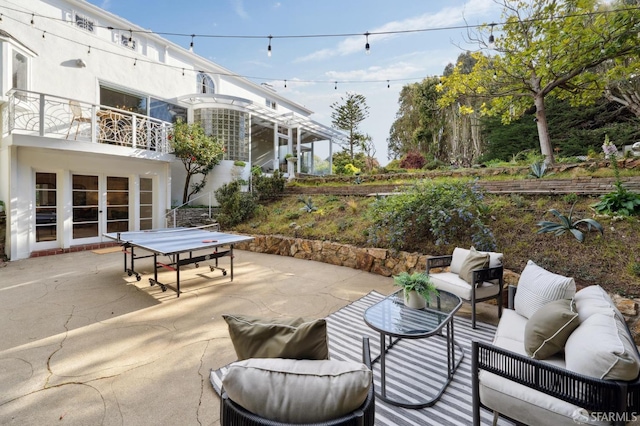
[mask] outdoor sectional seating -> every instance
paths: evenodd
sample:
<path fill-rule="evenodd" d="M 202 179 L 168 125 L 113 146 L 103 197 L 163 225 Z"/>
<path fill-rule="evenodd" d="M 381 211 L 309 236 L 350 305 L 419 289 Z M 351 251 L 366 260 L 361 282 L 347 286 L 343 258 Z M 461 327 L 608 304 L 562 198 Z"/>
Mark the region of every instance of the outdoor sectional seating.
<path fill-rule="evenodd" d="M 640 409 L 640 355 L 623 317 L 605 291 L 599 285 L 590 286 L 576 292 L 574 279 L 549 273 L 530 261 L 520 277 L 516 294 L 516 287 L 509 287 L 509 307 L 501 318 L 492 344 L 473 341 L 472 346 L 472 388 L 474 425 L 480 425 L 480 409 L 485 408 L 494 411 L 494 420 L 500 415 L 520 423 L 531 425 L 621 424 L 637 420 Z"/>

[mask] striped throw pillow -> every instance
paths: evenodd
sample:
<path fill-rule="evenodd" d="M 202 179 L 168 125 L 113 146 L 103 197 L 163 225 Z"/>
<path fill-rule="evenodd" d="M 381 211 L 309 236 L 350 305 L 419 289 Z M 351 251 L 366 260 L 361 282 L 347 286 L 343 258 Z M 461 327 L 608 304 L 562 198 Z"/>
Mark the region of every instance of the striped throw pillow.
<path fill-rule="evenodd" d="M 576 286 L 573 278 L 552 273 L 537 265 L 530 259 L 522 272 L 518 283 L 514 303 L 514 307 L 516 312 L 524 317 L 529 318 L 540 308 L 550 302 L 561 299 L 572 299 L 576 291 Z"/>

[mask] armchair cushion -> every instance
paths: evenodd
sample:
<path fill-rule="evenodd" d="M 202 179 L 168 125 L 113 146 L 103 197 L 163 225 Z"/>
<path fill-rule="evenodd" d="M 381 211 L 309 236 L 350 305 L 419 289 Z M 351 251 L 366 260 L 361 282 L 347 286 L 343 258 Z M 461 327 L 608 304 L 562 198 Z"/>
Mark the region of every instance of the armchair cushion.
<path fill-rule="evenodd" d="M 456 247 L 453 252 L 452 257 L 450 268 L 450 272 L 457 274 L 460 274 L 461 268 L 464 262 L 471 251 L 463 248 Z M 495 252 L 478 252 L 481 253 L 488 253 L 490 257 L 489 266 L 487 266 L 492 268 L 503 265 L 503 254 Z"/>
<path fill-rule="evenodd" d="M 552 273 L 537 265 L 530 259 L 521 274 L 518 284 L 514 302 L 515 311 L 526 318 L 530 318 L 539 309 L 546 304 L 555 300 L 562 299 L 571 299 L 575 295 L 576 289 L 574 278 L 566 277 Z"/>
<path fill-rule="evenodd" d="M 625 323 L 619 319 L 614 312 L 604 313 L 594 313 L 582 323 L 569 337 L 565 346 L 565 356 L 567 369 L 584 375 L 601 379 L 618 380 L 623 380 L 627 381 L 636 379 L 640 371 L 640 360 L 638 360 L 635 345 L 626 329 Z"/>
<path fill-rule="evenodd" d="M 229 333 L 239 361 L 250 358 L 281 358 L 319 360 L 325 360 L 329 358 L 327 331 L 325 319 L 307 321 L 301 318 L 286 319 L 282 318 L 269 319 L 245 315 L 222 315 L 229 327 Z"/>
<path fill-rule="evenodd" d="M 289 423 L 304 423 L 323 422 L 343 416 L 357 409 L 364 403 L 372 382 L 372 371 L 363 364 L 349 361 L 325 360 L 297 360 L 273 358 L 267 359 L 254 358 L 233 363 L 222 380 L 223 387 L 230 399 L 255 414 L 270 420 Z"/>
<path fill-rule="evenodd" d="M 450 272 L 441 272 L 443 273 L 430 274 L 429 276 L 432 282 L 438 290 L 446 291 L 455 294 L 464 300 L 471 301 L 471 292 L 473 287 L 467 282 L 460 278 L 458 274 Z M 497 295 L 500 289 L 499 284 L 495 284 L 491 282 L 484 282 L 482 286 L 477 286 L 475 295 L 477 299 L 485 298 Z"/>
<path fill-rule="evenodd" d="M 488 253 L 480 252 L 476 251 L 472 246 L 470 251 L 460 267 L 459 277 L 471 285 L 473 280 L 473 275 L 472 271 L 478 269 L 484 269 L 489 267 L 490 256 Z"/>
<path fill-rule="evenodd" d="M 535 312 L 527 322 L 524 331 L 524 343 L 527 354 L 533 358 L 538 359 L 545 359 L 563 350 L 566 342 L 572 332 L 579 324 L 578 314 L 575 308 L 575 304 L 572 300 L 566 299 L 560 299 L 552 302 L 545 305 Z"/>

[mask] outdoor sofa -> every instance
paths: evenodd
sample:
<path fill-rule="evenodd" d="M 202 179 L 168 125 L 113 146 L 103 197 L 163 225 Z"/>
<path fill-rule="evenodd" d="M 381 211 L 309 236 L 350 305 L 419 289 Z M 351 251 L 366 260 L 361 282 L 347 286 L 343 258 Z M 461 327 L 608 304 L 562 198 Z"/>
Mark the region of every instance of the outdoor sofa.
<path fill-rule="evenodd" d="M 573 279 L 551 273 L 529 261 L 518 282 L 518 287 L 509 286 L 509 308 L 501 316 L 492 345 L 476 341 L 472 342 L 472 389 L 474 425 L 480 425 L 480 409 L 484 408 L 494 411 L 494 421 L 498 414 L 520 423 L 531 425 L 623 424 L 640 420 L 640 355 L 623 317 L 606 292 L 597 284 L 577 291 Z"/>

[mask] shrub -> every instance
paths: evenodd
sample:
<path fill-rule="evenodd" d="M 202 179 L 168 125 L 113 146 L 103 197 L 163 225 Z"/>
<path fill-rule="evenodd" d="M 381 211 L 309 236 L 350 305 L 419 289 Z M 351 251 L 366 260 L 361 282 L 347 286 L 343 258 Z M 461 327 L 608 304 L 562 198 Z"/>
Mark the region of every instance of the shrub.
<path fill-rule="evenodd" d="M 561 214 L 555 209 L 551 209 L 548 211 L 559 219 L 559 222 L 546 221 L 542 221 L 537 224 L 540 228 L 536 233 L 553 233 L 557 236 L 570 232 L 581 244 L 584 240 L 584 232 L 580 229 L 580 225 L 586 227 L 587 231 L 591 231 L 592 227 L 603 235 L 603 228 L 596 220 L 589 218 L 581 219 L 574 222 L 572 217 L 575 204 L 571 208 L 568 217 Z"/>
<path fill-rule="evenodd" d="M 483 195 L 474 183 L 457 182 L 439 183 L 423 180 L 404 193 L 379 199 L 372 203 L 368 211 L 373 225 L 368 229 L 369 242 L 379 246 L 387 245 L 397 251 L 417 246 L 422 239 L 431 239 L 438 245 L 446 245 L 456 243 L 472 243 L 478 250 L 493 251 L 496 247 L 495 238 L 490 230 L 482 221 L 477 212 L 483 200 Z"/>
<path fill-rule="evenodd" d="M 273 200 L 281 196 L 284 191 L 285 185 L 285 179 L 277 169 L 271 177 L 263 175 L 258 175 L 253 177 L 253 191 L 258 201 Z"/>
<path fill-rule="evenodd" d="M 424 157 L 420 152 L 416 151 L 410 151 L 401 159 L 400 163 L 400 167 L 406 169 L 422 169 L 424 166 L 426 161 Z"/>
<path fill-rule="evenodd" d="M 219 205 L 219 212 L 217 218 L 222 228 L 232 227 L 246 220 L 252 218 L 257 208 L 256 199 L 252 193 L 240 192 L 240 185 L 236 180 L 223 185 L 214 192 Z"/>

